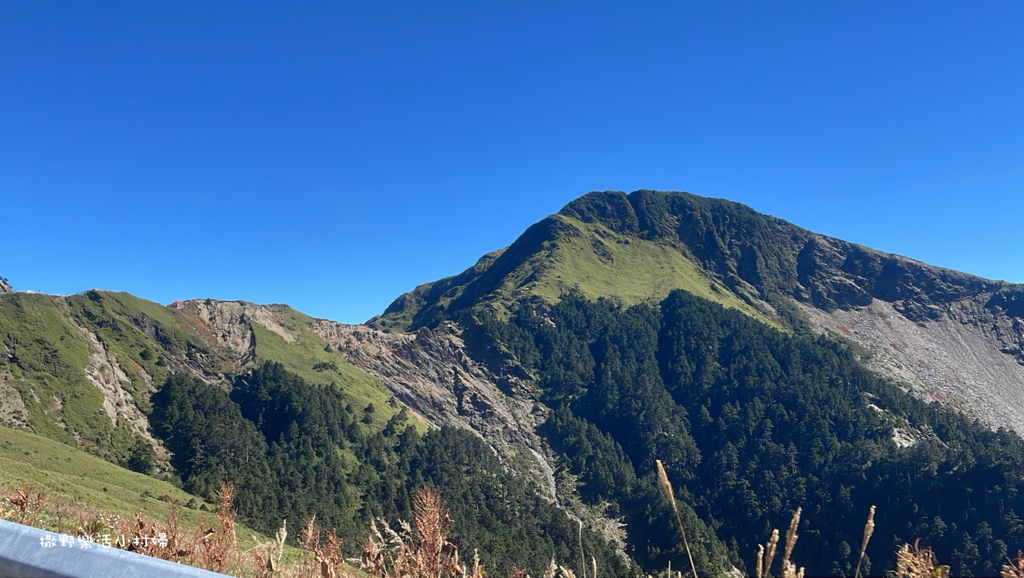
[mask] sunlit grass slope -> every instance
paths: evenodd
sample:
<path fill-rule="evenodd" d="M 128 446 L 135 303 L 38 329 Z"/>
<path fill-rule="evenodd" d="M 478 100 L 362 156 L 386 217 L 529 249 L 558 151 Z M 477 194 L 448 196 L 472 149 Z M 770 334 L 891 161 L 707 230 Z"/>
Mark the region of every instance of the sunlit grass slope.
<path fill-rule="evenodd" d="M 194 499 L 196 504 L 203 504 L 202 500 L 168 483 L 128 470 L 64 444 L 27 432 L 0 426 L 0 483 L 10 487 L 33 486 L 34 490 L 83 502 L 100 509 L 125 514 L 140 511 L 147 515 L 162 519 L 167 513 L 168 504 L 157 499 L 167 495 L 183 505 Z M 199 523 L 199 512 L 182 508 L 181 515 L 190 523 Z"/>
<path fill-rule="evenodd" d="M 143 411 L 148 411 L 148 400 L 144 394 L 149 387 L 142 375 L 143 370 L 151 377 L 153 384 L 158 385 L 164 382 L 171 370 L 170 359 L 189 359 L 197 353 L 203 354 L 211 370 L 222 370 L 215 351 L 201 338 L 199 333 L 180 312 L 124 292 L 109 292 L 94 290 L 65 298 L 69 308 L 77 322 L 97 335 L 107 349 L 115 354 L 121 368 L 131 381 L 122 385 L 132 395 L 135 402 Z"/>
<path fill-rule="evenodd" d="M 471 284 L 457 297 L 441 303 L 466 306 L 474 291 L 481 293 L 478 303 L 486 304 L 502 315 L 510 304 L 525 298 L 538 297 L 554 305 L 569 291 L 577 290 L 589 299 L 607 298 L 627 306 L 643 302 L 658 302 L 674 290 L 680 289 L 738 311 L 773 326 L 778 325 L 718 281 L 714 279 L 684 255 L 681 249 L 668 240 L 650 240 L 627 234 L 618 233 L 599 223 L 586 223 L 560 214 L 550 218 L 560 222 L 557 226 L 549 225 L 548 229 L 558 233 L 534 246 L 534 250 L 484 293 Z M 477 283 L 481 285 L 487 280 L 485 274 Z"/>
<path fill-rule="evenodd" d="M 688 252 L 681 242 L 667 237 L 645 237 L 629 232 L 619 232 L 598 220 L 587 222 L 559 213 L 545 219 L 530 227 L 511 247 L 488 255 L 462 274 L 423 285 L 397 299 L 382 315 L 370 320 L 369 325 L 381 329 L 411 330 L 433 324 L 445 317 L 454 317 L 459 311 L 481 306 L 491 309 L 502 318 L 513 303 L 536 298 L 555 305 L 569 291 L 578 291 L 590 299 L 606 298 L 627 306 L 643 302 L 658 302 L 674 290 L 680 289 L 738 311 L 775 327 L 780 326 L 753 304 L 757 302 L 739 286 L 732 290 L 688 257 Z"/>
<path fill-rule="evenodd" d="M 565 216 L 558 217 L 577 228 L 582 235 L 557 240 L 549 263 L 528 287 L 528 292 L 554 302 L 574 287 L 590 299 L 604 297 L 618 300 L 626 306 L 645 301 L 660 301 L 673 290 L 680 289 L 767 322 L 764 316 L 723 285 L 707 276 L 677 248 L 668 243 L 619 234 L 598 223 L 584 223 Z"/>
<path fill-rule="evenodd" d="M 10 373 L 8 385 L 19 393 L 28 414 L 22 417 L 34 431 L 49 438 L 73 444 L 72 430 L 88 443 L 101 445 L 108 441 L 114 427 L 102 408 L 103 398 L 101 392 L 86 378 L 85 369 L 89 362 L 89 350 L 85 339 L 70 322 L 66 313 L 60 306 L 60 298 L 39 294 L 16 293 L 0 297 L 0 337 L 3 341 L 1 353 L 6 353 L 0 365 L 0 370 Z"/>
<path fill-rule="evenodd" d="M 256 362 L 271 361 L 281 363 L 289 371 L 300 376 L 309 383 L 325 385 L 334 384 L 355 410 L 362 410 L 372 403 L 375 410 L 370 416 L 372 431 L 379 431 L 399 409 L 388 403 L 392 396 L 386 390 L 378 378 L 362 371 L 350 363 L 340 354 L 332 350 L 324 340 L 305 326 L 314 319 L 287 307 L 279 312 L 278 322 L 296 339 L 288 343 L 281 335 L 267 329 L 258 323 L 252 322 L 256 345 Z"/>

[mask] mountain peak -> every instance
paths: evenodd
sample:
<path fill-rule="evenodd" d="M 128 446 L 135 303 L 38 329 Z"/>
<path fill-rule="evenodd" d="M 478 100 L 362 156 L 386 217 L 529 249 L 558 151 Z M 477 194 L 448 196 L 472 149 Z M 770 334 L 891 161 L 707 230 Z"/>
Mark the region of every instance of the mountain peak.
<path fill-rule="evenodd" d="M 640 225 L 635 211 L 628 196 L 624 192 L 614 191 L 591 192 L 572 201 L 560 210 L 558 214 L 576 219 L 585 223 L 600 223 L 617 232 L 636 234 L 640 232 Z"/>
<path fill-rule="evenodd" d="M 369 321 L 376 327 L 409 330 L 432 324 L 463 309 L 485 303 L 499 309 L 512 300 L 538 297 L 551 302 L 575 287 L 592 297 L 618 298 L 625 303 L 662 297 L 670 289 L 681 288 L 743 310 L 756 317 L 772 318 L 779 301 L 795 300 L 828 312 L 867 305 L 874 299 L 890 302 L 913 322 L 938 316 L 946 303 L 987 294 L 986 306 L 1024 318 L 1021 287 L 937 267 L 818 234 L 729 200 L 700 197 L 689 193 L 638 190 L 628 194 L 618 191 L 592 191 L 570 202 L 557 213 L 534 224 L 507 249 L 482 260 L 462 274 L 420 287 L 396 300 L 383 315 Z"/>

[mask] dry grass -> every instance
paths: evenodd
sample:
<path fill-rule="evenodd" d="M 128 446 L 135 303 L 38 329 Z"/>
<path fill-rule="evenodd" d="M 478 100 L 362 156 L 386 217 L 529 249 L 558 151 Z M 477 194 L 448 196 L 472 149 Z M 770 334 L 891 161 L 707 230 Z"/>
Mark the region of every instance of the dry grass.
<path fill-rule="evenodd" d="M 475 551 L 472 566 L 460 565 L 458 547 L 447 540 L 448 530 L 451 520 L 438 492 L 424 486 L 413 499 L 415 533 L 407 522 L 398 521 L 398 530 L 393 529 L 386 521 L 379 519 L 383 532 L 379 530 L 376 523 L 371 522 L 372 534 L 362 541 L 361 565 L 373 578 L 467 578 L 483 578 L 483 572 Z"/>
<path fill-rule="evenodd" d="M 216 522 L 208 526 L 203 519 L 198 528 L 183 529 L 178 522 L 178 508 L 173 502 L 165 522 L 156 522 L 137 512 L 131 519 L 105 513 L 89 505 L 59 497 L 50 499 L 43 491 L 33 494 L 31 486 L 15 490 L 0 502 L 0 518 L 28 525 L 47 525 L 62 534 L 73 528 L 75 536 L 88 536 L 105 545 L 234 576 L 260 578 L 356 578 L 345 562 L 358 563 L 369 578 L 486 578 L 475 551 L 471 565 L 460 563 L 458 547 L 448 540 L 448 528 L 452 522 L 438 491 L 423 487 L 413 499 L 413 524 L 397 521 L 397 530 L 381 519 L 371 523 L 371 534 L 360 542 L 361 558 L 347 561 L 343 556 L 343 543 L 334 530 L 323 531 L 312 519 L 301 530 L 297 540 L 304 556 L 290 566 L 283 563 L 287 528 L 283 523 L 274 540 L 261 542 L 253 537 L 257 545 L 242 552 L 235 533 L 234 487 L 228 483 L 220 485 Z M 950 566 L 938 565 L 931 548 L 921 549 L 917 542 L 903 545 L 896 551 L 897 565 L 893 578 L 948 578 Z M 779 567 L 781 578 L 803 578 L 805 572 L 791 561 L 802 511 L 798 507 L 787 530 Z M 755 578 L 770 578 L 780 539 L 780 531 L 775 528 L 766 544 L 757 546 Z M 1024 553 L 1002 565 L 1002 578 L 1024 578 Z M 856 577 L 874 529 L 875 506 L 871 507 L 864 529 Z M 668 497 L 682 531 L 680 516 L 662 464 L 658 462 L 659 480 Z M 552 561 L 543 578 L 577 578 L 574 572 Z M 582 578 L 598 578 L 596 560 L 591 556 L 588 574 L 585 564 Z M 510 578 L 530 578 L 526 572 L 513 567 Z M 682 578 L 683 574 L 669 570 L 665 574 Z M 691 555 L 690 566 L 696 576 Z"/>
<path fill-rule="evenodd" d="M 287 525 L 285 520 L 276 535 L 276 541 L 262 542 L 255 536 L 252 537 L 256 545 L 249 550 L 254 559 L 254 571 L 256 578 L 265 578 L 281 571 L 283 554 L 284 554 L 284 545 L 287 538 Z"/>
<path fill-rule="evenodd" d="M 282 562 L 288 531 L 283 523 L 274 541 L 260 541 L 254 537 L 255 546 L 245 551 L 240 549 L 235 529 L 234 487 L 224 482 L 217 493 L 218 505 L 215 521 L 209 525 L 202 519 L 198 528 L 186 529 L 179 524 L 177 505 L 172 502 L 166 521 L 158 522 L 138 512 L 128 518 L 108 514 L 85 504 L 61 498 L 48 503 L 46 493 L 32 493 L 31 487 L 18 489 L 0 502 L 0 518 L 38 527 L 41 514 L 48 514 L 47 527 L 56 526 L 58 533 L 84 537 L 103 545 L 226 574 L 258 578 L 352 578 L 343 555 L 343 543 L 334 529 L 323 531 L 312 518 L 300 531 L 297 541 L 303 553 L 303 559 L 287 568 Z M 407 522 L 399 522 L 397 531 L 381 519 L 383 534 L 373 522 L 370 535 L 362 541 L 362 557 L 357 561 L 372 578 L 485 578 L 476 552 L 470 565 L 460 564 L 458 548 L 447 539 L 451 520 L 438 492 L 425 487 L 413 499 L 415 531 Z M 592 562 L 594 569 L 592 578 L 596 578 L 596 563 Z"/>
<path fill-rule="evenodd" d="M 218 494 L 217 523 L 209 526 L 202 520 L 199 528 L 194 531 L 186 531 L 179 525 L 177 504 L 172 503 L 167 520 L 163 523 L 154 521 L 137 512 L 132 520 L 114 520 L 111 528 L 113 535 L 105 533 L 108 529 L 105 518 L 99 517 L 91 527 L 78 527 L 80 535 L 112 537 L 111 546 L 121 549 L 217 572 L 233 571 L 238 574 L 243 568 L 242 558 L 234 528 L 236 512 L 233 506 L 233 486 L 229 483 L 222 483 Z"/>
<path fill-rule="evenodd" d="M 45 493 L 38 493 L 33 499 L 30 487 L 17 489 L 0 503 L 0 517 L 22 524 L 58 531 L 55 540 L 70 536 L 95 542 L 100 545 L 124 550 L 218 572 L 230 572 L 238 576 L 254 574 L 245 564 L 234 532 L 235 510 L 233 506 L 233 485 L 223 483 L 217 495 L 219 504 L 216 514 L 216 523 L 208 526 L 204 518 L 197 529 L 185 529 L 179 524 L 177 503 L 171 502 L 168 516 L 163 523 L 151 520 L 140 512 L 129 518 L 107 513 L 86 504 L 63 498 L 57 498 L 48 502 Z M 47 524 L 42 524 L 45 515 Z"/>
<path fill-rule="evenodd" d="M 948 578 L 950 570 L 949 565 L 942 565 L 936 566 L 936 560 L 931 548 L 920 549 L 916 540 L 914 545 L 904 544 L 897 551 L 897 567 L 894 578 Z M 1001 578 L 1024 578 L 1024 553 L 1018 552 L 1017 557 L 1013 559 L 1007 559 L 1007 563 L 1001 567 Z"/>
<path fill-rule="evenodd" d="M 336 534 L 334 529 L 324 531 L 315 523 L 315 515 L 300 532 L 298 541 L 304 552 L 308 554 L 304 561 L 299 576 L 311 578 L 319 577 L 324 578 L 335 578 L 352 576 L 344 569 L 345 560 L 343 556 L 343 541 Z"/>
<path fill-rule="evenodd" d="M 38 493 L 35 498 L 31 498 L 32 487 L 30 486 L 24 488 L 15 490 L 15 494 L 9 496 L 0 502 L 0 518 L 4 518 L 4 509 L 5 503 L 10 505 L 14 510 L 12 521 L 29 526 L 34 526 L 39 515 L 46 500 L 46 494 L 42 492 Z"/>
<path fill-rule="evenodd" d="M 861 548 L 855 573 L 855 578 L 859 578 L 860 576 L 859 571 L 865 555 L 866 548 L 869 542 L 875 527 L 874 520 L 874 515 L 877 507 L 873 505 L 870 508 L 868 518 L 864 528 Z"/>
<path fill-rule="evenodd" d="M 1002 565 L 1001 574 L 1002 578 L 1024 578 L 1024 553 L 1018 551 L 1017 557 L 1013 560 L 1008 559 L 1008 564 Z"/>
<path fill-rule="evenodd" d="M 659 482 L 663 490 L 666 494 L 670 502 L 679 527 L 690 564 L 690 570 L 696 578 L 697 572 L 692 556 L 686 535 L 676 503 L 671 485 L 668 479 L 667 474 L 660 460 L 656 460 Z"/>
<path fill-rule="evenodd" d="M 897 551 L 897 567 L 894 578 L 947 578 L 949 574 L 949 566 L 936 567 L 934 555 L 930 548 L 920 549 L 917 540 L 913 545 L 903 544 Z"/>

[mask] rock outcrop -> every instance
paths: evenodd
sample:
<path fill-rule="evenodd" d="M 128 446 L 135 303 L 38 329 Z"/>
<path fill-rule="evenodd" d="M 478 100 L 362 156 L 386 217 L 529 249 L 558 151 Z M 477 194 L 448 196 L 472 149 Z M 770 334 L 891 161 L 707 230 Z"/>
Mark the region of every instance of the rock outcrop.
<path fill-rule="evenodd" d="M 898 309 L 896 304 L 875 299 L 863 306 L 829 312 L 802 304 L 802 310 L 817 331 L 836 335 L 859 344 L 871 353 L 864 361 L 873 371 L 908 385 L 924 398 L 951 404 L 980 418 L 994 428 L 1003 427 L 1024 433 L 1024 363 L 1020 362 L 1020 348 L 1024 340 L 1024 324 L 1020 319 L 997 315 L 985 307 L 986 295 L 953 302 L 926 320 L 914 322 Z"/>
<path fill-rule="evenodd" d="M 312 330 L 358 368 L 379 378 L 384 386 L 415 415 L 433 427 L 456 426 L 473 431 L 492 447 L 506 465 L 513 469 L 529 468 L 534 462 L 539 470 L 518 472 L 537 479 L 550 491 L 549 499 L 556 499 L 552 467 L 544 456 L 544 446 L 534 430 L 544 420 L 545 409 L 532 398 L 530 385 L 514 377 L 497 377 L 467 355 L 459 326 L 451 322 L 442 323 L 433 329 L 422 328 L 415 333 L 390 333 L 359 325 L 348 325 L 319 319 L 308 326 Z M 523 450 L 532 454 L 533 458 L 524 460 Z"/>

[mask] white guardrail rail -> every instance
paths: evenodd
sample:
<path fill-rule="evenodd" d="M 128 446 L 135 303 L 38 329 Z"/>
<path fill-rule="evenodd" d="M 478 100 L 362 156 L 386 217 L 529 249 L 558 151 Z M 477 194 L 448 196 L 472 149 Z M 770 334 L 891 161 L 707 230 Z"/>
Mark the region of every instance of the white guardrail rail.
<path fill-rule="evenodd" d="M 111 547 L 98 543 L 69 537 L 7 521 L 0 520 L 0 578 L 169 578 L 173 577 L 224 578 L 224 575 Z"/>

